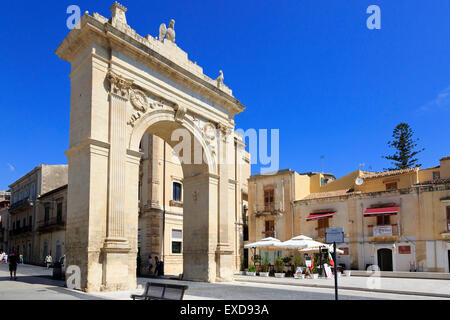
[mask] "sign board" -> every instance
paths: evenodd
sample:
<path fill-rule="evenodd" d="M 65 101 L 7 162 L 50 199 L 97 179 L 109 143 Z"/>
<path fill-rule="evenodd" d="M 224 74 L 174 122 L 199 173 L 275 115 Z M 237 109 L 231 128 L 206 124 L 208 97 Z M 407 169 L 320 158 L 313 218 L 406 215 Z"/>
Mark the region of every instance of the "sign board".
<path fill-rule="evenodd" d="M 339 243 L 343 243 L 344 241 L 344 237 L 343 228 L 327 228 L 326 231 L 326 243 L 332 243 L 334 242 Z"/>
<path fill-rule="evenodd" d="M 392 226 L 376 226 L 378 227 L 374 227 L 373 231 L 373 235 L 376 236 L 392 236 Z"/>
<path fill-rule="evenodd" d="M 311 258 L 307 258 L 306 260 L 305 258 L 306 267 L 310 268 L 312 264 Z"/>
<path fill-rule="evenodd" d="M 324 268 L 327 278 L 333 278 L 333 276 L 331 268 L 328 264 L 324 264 Z"/>

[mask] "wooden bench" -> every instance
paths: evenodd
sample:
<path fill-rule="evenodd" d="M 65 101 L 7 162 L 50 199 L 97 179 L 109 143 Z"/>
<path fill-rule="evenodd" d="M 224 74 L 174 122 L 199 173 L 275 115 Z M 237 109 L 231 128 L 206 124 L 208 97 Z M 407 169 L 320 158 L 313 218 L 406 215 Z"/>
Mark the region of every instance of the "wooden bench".
<path fill-rule="evenodd" d="M 132 300 L 182 300 L 185 292 L 189 287 L 185 285 L 180 285 L 157 283 L 147 282 L 144 290 L 143 294 L 139 295 L 131 295 Z"/>

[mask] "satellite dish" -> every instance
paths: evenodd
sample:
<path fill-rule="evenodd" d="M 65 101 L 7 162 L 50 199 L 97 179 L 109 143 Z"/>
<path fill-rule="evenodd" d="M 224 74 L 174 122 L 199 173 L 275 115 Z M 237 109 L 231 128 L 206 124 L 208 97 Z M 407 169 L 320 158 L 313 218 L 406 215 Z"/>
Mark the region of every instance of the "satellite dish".
<path fill-rule="evenodd" d="M 358 179 L 357 177 L 355 181 L 356 185 L 358 185 L 359 186 L 363 184 L 364 180 L 360 177 L 358 177 Z"/>

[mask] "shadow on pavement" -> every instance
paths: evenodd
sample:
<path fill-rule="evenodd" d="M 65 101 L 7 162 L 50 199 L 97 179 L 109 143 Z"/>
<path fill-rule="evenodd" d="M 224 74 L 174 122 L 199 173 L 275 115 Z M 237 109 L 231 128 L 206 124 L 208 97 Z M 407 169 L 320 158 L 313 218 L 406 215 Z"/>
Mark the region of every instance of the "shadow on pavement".
<path fill-rule="evenodd" d="M 332 293 L 318 292 L 305 288 L 301 290 L 294 290 L 260 286 L 248 286 L 236 284 L 223 284 L 217 283 L 211 284 L 185 280 L 152 279 L 138 278 L 138 283 L 144 286 L 146 282 L 151 282 L 168 283 L 188 285 L 189 287 L 184 295 L 213 299 L 226 300 L 230 299 L 230 294 L 233 294 L 232 300 L 296 300 L 300 299 L 313 300 L 335 300 L 334 292 Z M 339 294 L 339 300 L 383 300 L 379 298 L 369 297 L 362 297 L 355 295 Z M 234 295 L 238 293 L 238 298 Z"/>

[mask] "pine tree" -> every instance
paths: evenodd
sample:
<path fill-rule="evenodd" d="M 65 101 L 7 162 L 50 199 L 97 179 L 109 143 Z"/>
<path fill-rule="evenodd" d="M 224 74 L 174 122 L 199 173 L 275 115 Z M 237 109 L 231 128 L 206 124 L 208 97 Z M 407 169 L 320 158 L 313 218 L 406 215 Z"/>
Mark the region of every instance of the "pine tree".
<path fill-rule="evenodd" d="M 394 170 L 403 169 L 422 166 L 418 163 L 418 159 L 415 156 L 426 149 L 416 150 L 417 144 L 416 142 L 420 139 L 413 139 L 414 132 L 411 128 L 407 123 L 399 123 L 395 128 L 392 136 L 394 140 L 388 142 L 389 147 L 395 148 L 396 152 L 392 155 L 381 157 L 388 160 L 392 160 L 392 164 L 396 167 L 387 169 L 384 170 Z"/>

